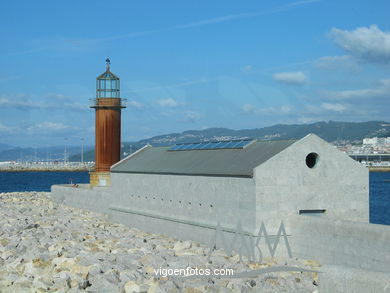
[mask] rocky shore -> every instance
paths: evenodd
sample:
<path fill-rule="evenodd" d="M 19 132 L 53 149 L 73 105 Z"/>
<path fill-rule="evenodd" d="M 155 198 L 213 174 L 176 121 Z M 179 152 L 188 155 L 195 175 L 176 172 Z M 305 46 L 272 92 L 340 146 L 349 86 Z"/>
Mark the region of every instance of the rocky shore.
<path fill-rule="evenodd" d="M 183 269 L 187 267 L 208 269 L 224 268 L 233 269 L 235 274 L 247 271 L 276 266 L 294 266 L 308 269 L 318 270 L 320 265 L 312 261 L 306 261 L 293 258 L 265 260 L 261 263 L 242 263 L 238 255 L 228 256 L 221 250 L 214 251 L 208 260 L 209 247 L 190 241 L 181 241 L 167 236 L 148 233 L 119 224 L 109 222 L 105 216 L 87 211 L 56 204 L 51 200 L 50 193 L 25 192 L 27 193 L 0 193 L 0 292 L 147 292 L 183 292 L 187 293 L 220 292 L 318 292 L 318 274 L 310 272 L 284 272 L 260 274 L 254 277 L 232 278 L 212 276 L 195 278 L 171 277 L 158 276 L 154 271 L 160 268 Z"/>

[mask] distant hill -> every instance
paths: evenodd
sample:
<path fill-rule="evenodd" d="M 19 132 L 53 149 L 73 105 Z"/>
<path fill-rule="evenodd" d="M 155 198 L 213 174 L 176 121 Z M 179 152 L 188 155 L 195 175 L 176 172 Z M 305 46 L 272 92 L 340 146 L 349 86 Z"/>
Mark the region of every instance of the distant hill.
<path fill-rule="evenodd" d="M 241 139 L 252 138 L 264 140 L 299 139 L 310 133 L 314 133 L 329 142 L 346 141 L 353 143 L 361 143 L 363 138 L 370 137 L 387 135 L 390 131 L 390 123 L 380 121 L 358 122 L 342 122 L 331 121 L 327 122 L 318 122 L 310 124 L 285 125 L 281 124 L 263 128 L 255 129 L 234 130 L 225 128 L 211 128 L 203 130 L 191 130 L 180 133 L 174 133 L 152 137 L 148 139 L 144 139 L 137 142 L 126 142 L 122 143 L 122 155 L 127 155 L 148 144 L 155 146 L 173 145 L 179 143 Z M 94 150 L 86 151 L 83 158 L 87 161 L 94 161 Z M 80 161 L 80 154 L 70 157 L 72 161 Z"/>
<path fill-rule="evenodd" d="M 3 151 L 14 148 L 16 147 L 6 144 L 4 144 L 0 143 L 0 152 Z"/>

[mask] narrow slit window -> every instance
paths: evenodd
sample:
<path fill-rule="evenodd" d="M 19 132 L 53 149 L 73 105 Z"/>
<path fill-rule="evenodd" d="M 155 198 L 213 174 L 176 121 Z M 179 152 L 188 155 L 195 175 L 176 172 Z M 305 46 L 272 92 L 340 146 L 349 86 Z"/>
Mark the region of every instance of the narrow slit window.
<path fill-rule="evenodd" d="M 323 214 L 327 211 L 324 209 L 312 209 L 310 210 L 299 210 L 299 214 L 302 215 L 314 215 L 314 216 L 318 215 L 318 216 Z"/>

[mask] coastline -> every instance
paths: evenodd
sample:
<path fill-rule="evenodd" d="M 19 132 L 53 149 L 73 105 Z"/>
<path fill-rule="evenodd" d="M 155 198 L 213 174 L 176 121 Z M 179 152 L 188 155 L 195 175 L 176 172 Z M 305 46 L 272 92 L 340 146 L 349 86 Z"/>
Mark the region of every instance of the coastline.
<path fill-rule="evenodd" d="M 12 169 L 0 169 L 0 172 L 88 172 L 92 170 L 89 168 L 28 168 L 18 169 L 14 169 L 10 168 Z"/>
<path fill-rule="evenodd" d="M 93 170 L 93 168 L 86 166 L 84 167 L 60 167 L 46 168 L 48 167 L 42 168 L 0 168 L 0 172 L 89 172 Z M 369 171 L 372 172 L 390 172 L 390 167 L 368 167 Z"/>
<path fill-rule="evenodd" d="M 369 167 L 369 171 L 372 172 L 390 172 L 390 167 Z"/>

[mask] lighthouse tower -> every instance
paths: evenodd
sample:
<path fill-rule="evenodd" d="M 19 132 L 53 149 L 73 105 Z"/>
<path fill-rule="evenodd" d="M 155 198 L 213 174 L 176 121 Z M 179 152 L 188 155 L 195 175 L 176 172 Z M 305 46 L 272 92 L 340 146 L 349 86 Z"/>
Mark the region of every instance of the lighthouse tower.
<path fill-rule="evenodd" d="M 120 160 L 121 136 L 121 109 L 126 107 L 124 105 L 124 100 L 120 98 L 120 81 L 118 77 L 110 71 L 110 59 L 106 58 L 106 71 L 96 78 L 96 99 L 94 99 L 91 108 L 95 108 L 95 170 L 90 173 L 90 184 L 93 186 L 106 186 L 110 185 L 110 167 Z"/>

